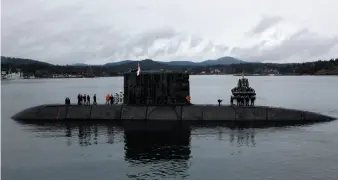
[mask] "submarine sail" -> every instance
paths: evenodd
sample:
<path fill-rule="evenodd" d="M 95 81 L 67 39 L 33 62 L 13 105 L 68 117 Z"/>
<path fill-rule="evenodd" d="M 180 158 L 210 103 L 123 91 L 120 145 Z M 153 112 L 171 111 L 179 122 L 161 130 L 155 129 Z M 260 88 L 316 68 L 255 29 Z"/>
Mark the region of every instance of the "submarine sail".
<path fill-rule="evenodd" d="M 189 84 L 189 74 L 185 73 L 171 72 L 163 72 L 143 71 L 142 74 L 138 74 L 138 75 L 133 72 L 129 72 L 124 74 L 124 104 L 133 105 L 156 104 L 154 105 L 165 104 L 187 104 L 186 97 L 189 96 L 190 89 Z"/>

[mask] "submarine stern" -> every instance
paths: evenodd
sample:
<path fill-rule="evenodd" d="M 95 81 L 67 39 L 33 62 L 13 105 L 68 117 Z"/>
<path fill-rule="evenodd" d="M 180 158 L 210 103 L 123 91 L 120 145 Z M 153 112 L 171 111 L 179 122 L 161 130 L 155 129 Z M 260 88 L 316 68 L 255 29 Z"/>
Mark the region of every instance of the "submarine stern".
<path fill-rule="evenodd" d="M 25 109 L 11 116 L 11 119 L 20 121 L 21 120 L 35 120 L 37 118 L 37 114 L 41 106 L 40 104 L 39 106 L 35 106 L 28 108 Z"/>

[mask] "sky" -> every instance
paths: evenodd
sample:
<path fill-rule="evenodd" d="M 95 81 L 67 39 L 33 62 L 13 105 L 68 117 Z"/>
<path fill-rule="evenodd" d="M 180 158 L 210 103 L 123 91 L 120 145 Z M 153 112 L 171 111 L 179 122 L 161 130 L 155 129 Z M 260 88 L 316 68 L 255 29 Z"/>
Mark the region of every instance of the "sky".
<path fill-rule="evenodd" d="M 337 18 L 338 0 L 160 0 L 33 0 L 1 0 L 1 56 L 8 56 L 35 59 L 55 64 L 71 64 L 76 63 L 99 64 L 124 60 L 131 60 L 152 59 L 158 61 L 192 61 L 197 62 L 227 56 L 231 56 L 248 62 L 253 61 L 282 63 L 301 62 L 338 58 L 338 23 Z"/>

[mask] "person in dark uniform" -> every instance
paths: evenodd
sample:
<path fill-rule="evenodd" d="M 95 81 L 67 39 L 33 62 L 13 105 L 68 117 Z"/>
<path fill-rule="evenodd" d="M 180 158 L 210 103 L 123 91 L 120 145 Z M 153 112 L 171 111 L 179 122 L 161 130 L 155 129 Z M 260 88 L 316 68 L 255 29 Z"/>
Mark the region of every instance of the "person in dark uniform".
<path fill-rule="evenodd" d="M 70 99 L 67 97 L 66 96 L 65 103 L 66 105 L 70 105 Z"/>
<path fill-rule="evenodd" d="M 87 98 L 87 104 L 90 105 L 90 95 L 88 93 Z"/>
<path fill-rule="evenodd" d="M 96 105 L 97 104 L 96 99 L 96 94 L 94 94 L 93 99 L 93 104 Z"/>
<path fill-rule="evenodd" d="M 77 97 L 78 99 L 78 105 L 82 104 L 81 103 L 81 94 L 79 93 Z"/>
<path fill-rule="evenodd" d="M 230 101 L 231 105 L 233 105 L 233 97 L 232 95 Z"/>
<path fill-rule="evenodd" d="M 110 96 L 110 103 L 111 105 L 114 104 L 114 98 L 112 94 Z"/>
<path fill-rule="evenodd" d="M 84 93 L 83 98 L 84 105 L 86 105 L 86 97 L 87 99 L 86 94 L 85 95 Z"/>
<path fill-rule="evenodd" d="M 254 106 L 255 96 L 252 96 L 251 99 L 251 106 Z"/>
<path fill-rule="evenodd" d="M 222 100 L 220 99 L 218 99 L 218 101 L 219 107 L 221 104 Z"/>
<path fill-rule="evenodd" d="M 246 101 L 246 106 L 249 106 L 249 96 L 247 96 L 245 97 Z"/>

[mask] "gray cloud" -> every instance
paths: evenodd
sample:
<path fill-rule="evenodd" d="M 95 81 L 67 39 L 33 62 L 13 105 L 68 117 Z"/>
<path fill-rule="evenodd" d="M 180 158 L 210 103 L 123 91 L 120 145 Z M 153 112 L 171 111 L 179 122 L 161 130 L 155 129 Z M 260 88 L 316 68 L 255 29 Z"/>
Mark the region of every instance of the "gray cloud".
<path fill-rule="evenodd" d="M 246 60 L 259 61 L 304 61 L 320 58 L 331 58 L 337 49 L 337 36 L 333 33 L 338 32 L 338 24 L 334 21 L 324 24 L 319 24 L 329 19 L 329 12 L 335 13 L 334 1 L 329 2 L 333 4 L 323 7 L 314 0 L 310 3 L 298 2 L 293 6 L 286 4 L 280 4 L 274 8 L 275 3 L 263 0 L 258 0 L 262 3 L 249 4 L 242 6 L 243 2 L 216 0 L 213 4 L 206 1 L 164 1 L 160 3 L 151 0 L 142 2 L 101 0 L 100 1 L 70 0 L 47 1 L 43 0 L 2 0 L 2 16 L 1 47 L 2 55 L 7 56 L 25 57 L 60 64 L 67 64 L 79 62 L 97 64 L 128 59 L 138 59 L 149 58 L 157 60 L 189 60 L 198 61 L 230 55 Z M 243 11 L 238 16 L 232 7 L 241 6 Z M 288 21 L 304 29 L 300 31 L 289 26 Z M 250 40 L 255 39 L 254 43 L 238 43 L 240 39 Z M 287 32 L 274 30 L 286 26 L 291 30 Z M 312 9 L 312 5 L 318 7 L 314 13 Z M 274 39 L 279 41 L 269 46 Z M 300 12 L 298 6 L 302 6 L 302 12 Z M 262 14 L 272 14 L 269 16 L 262 16 Z M 268 37 L 267 32 L 273 32 Z M 248 8 L 255 5 L 254 9 Z M 284 38 L 280 39 L 280 33 Z M 202 6 L 205 11 L 201 11 Z"/>
<path fill-rule="evenodd" d="M 262 33 L 269 28 L 278 23 L 282 21 L 283 19 L 282 17 L 276 16 L 263 16 L 261 21 L 252 29 L 251 33 L 256 34 L 258 34 Z"/>
<path fill-rule="evenodd" d="M 261 42 L 251 47 L 247 48 L 233 48 L 232 53 L 244 58 L 244 59 L 252 61 L 283 62 L 288 62 L 292 60 L 297 62 L 308 61 L 315 57 L 320 57 L 330 52 L 330 51 L 334 46 L 338 45 L 338 37 L 328 38 L 319 36 L 319 35 L 310 32 L 306 29 L 302 29 L 292 35 L 287 39 L 283 41 L 278 45 L 274 47 L 264 49 L 263 47 L 265 42 Z"/>

